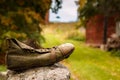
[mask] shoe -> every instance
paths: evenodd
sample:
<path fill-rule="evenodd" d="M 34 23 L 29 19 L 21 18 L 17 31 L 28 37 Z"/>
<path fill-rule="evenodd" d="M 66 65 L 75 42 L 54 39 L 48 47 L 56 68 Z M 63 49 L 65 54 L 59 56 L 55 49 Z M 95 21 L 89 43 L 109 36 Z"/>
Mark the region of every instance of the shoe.
<path fill-rule="evenodd" d="M 6 64 L 8 69 L 15 71 L 20 71 L 32 68 L 37 67 L 49 66 L 66 58 L 68 58 L 73 51 L 74 49 L 74 45 L 70 43 L 61 44 L 61 45 L 51 48 L 39 49 L 35 49 L 15 39 L 7 39 L 8 45 L 8 50 L 6 56 Z"/>

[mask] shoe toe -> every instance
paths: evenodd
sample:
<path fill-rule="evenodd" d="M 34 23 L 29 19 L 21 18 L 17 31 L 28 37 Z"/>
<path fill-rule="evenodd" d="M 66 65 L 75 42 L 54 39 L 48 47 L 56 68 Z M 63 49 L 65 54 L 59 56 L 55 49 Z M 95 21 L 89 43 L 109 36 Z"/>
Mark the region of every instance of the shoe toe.
<path fill-rule="evenodd" d="M 66 44 L 63 44 L 59 46 L 58 47 L 62 53 L 64 55 L 62 56 L 69 57 L 69 55 L 73 52 L 74 48 L 75 48 L 73 44 L 69 43 L 64 43 Z"/>

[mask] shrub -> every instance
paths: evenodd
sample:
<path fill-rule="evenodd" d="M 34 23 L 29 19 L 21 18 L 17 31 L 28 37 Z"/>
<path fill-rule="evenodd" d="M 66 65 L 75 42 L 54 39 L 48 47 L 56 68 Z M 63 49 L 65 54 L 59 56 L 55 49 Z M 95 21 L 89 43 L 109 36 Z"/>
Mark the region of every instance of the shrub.
<path fill-rule="evenodd" d="M 112 56 L 120 57 L 120 50 L 112 50 L 111 53 Z"/>

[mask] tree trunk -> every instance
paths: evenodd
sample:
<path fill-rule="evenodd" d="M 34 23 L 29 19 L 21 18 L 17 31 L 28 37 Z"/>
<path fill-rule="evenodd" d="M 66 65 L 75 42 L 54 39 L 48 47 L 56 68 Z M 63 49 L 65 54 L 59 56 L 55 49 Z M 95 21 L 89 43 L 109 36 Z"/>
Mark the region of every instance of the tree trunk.
<path fill-rule="evenodd" d="M 105 15 L 104 20 L 104 26 L 103 24 L 104 28 L 103 39 L 103 44 L 106 44 L 107 40 L 107 34 L 108 22 L 108 16 Z"/>

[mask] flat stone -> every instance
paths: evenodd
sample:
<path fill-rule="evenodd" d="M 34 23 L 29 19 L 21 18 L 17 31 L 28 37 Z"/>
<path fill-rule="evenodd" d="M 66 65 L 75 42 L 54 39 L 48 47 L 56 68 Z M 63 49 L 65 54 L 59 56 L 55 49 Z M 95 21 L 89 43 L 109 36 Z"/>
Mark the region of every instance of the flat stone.
<path fill-rule="evenodd" d="M 0 80 L 6 80 L 6 76 L 7 72 L 0 72 Z"/>
<path fill-rule="evenodd" d="M 43 67 L 42 67 L 30 69 L 23 72 L 20 72 L 8 71 L 7 76 L 7 80 L 70 80 L 70 72 L 69 71 L 66 67 L 59 63 L 57 63 L 51 66 Z"/>

